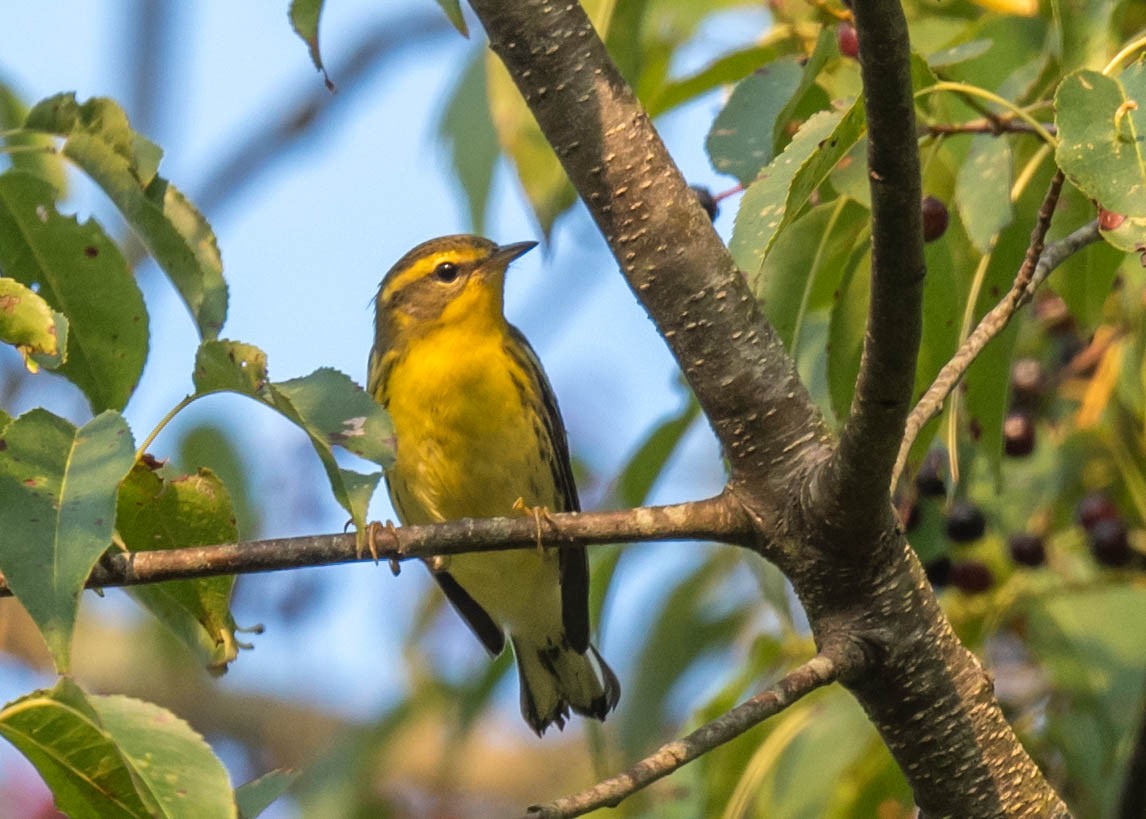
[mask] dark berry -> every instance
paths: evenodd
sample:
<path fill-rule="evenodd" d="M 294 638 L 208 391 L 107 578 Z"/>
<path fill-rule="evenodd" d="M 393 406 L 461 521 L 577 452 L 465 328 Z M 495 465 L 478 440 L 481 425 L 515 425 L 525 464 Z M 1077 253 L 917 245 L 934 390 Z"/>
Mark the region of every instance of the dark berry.
<path fill-rule="evenodd" d="M 943 452 L 936 450 L 931 450 L 924 458 L 915 477 L 915 485 L 920 497 L 940 497 L 946 495 L 946 486 L 942 475 L 943 461 Z"/>
<path fill-rule="evenodd" d="M 841 54 L 846 57 L 854 59 L 858 58 L 859 52 L 859 44 L 858 37 L 855 27 L 848 23 L 842 23 L 837 26 L 836 32 L 837 42 Z"/>
<path fill-rule="evenodd" d="M 984 564 L 977 561 L 966 561 L 952 565 L 950 579 L 952 585 L 967 594 L 977 594 L 987 591 L 992 585 L 994 580 L 991 570 Z"/>
<path fill-rule="evenodd" d="M 1034 418 L 1026 411 L 1012 411 L 1006 417 L 1003 424 L 1004 450 L 1005 454 L 1012 457 L 1022 457 L 1031 454 L 1035 446 L 1036 438 L 1036 432 Z"/>
<path fill-rule="evenodd" d="M 1080 501 L 1076 509 L 1076 515 L 1078 522 L 1087 532 L 1091 532 L 1100 521 L 1120 518 L 1119 511 L 1113 502 L 1102 492 L 1091 492 Z"/>
<path fill-rule="evenodd" d="M 1038 567 L 1045 563 L 1046 556 L 1044 543 L 1042 538 L 1032 533 L 1020 532 L 1008 536 L 1008 547 L 1011 558 L 1016 564 L 1032 567 Z"/>
<path fill-rule="evenodd" d="M 1023 407 L 1033 408 L 1037 405 L 1041 397 L 1045 384 L 1045 379 L 1041 363 L 1036 358 L 1021 358 L 1014 362 L 1011 373 L 1011 391 L 1013 403 Z"/>
<path fill-rule="evenodd" d="M 934 588 L 940 588 L 950 584 L 951 577 L 952 563 L 950 557 L 944 555 L 929 562 L 925 565 L 926 574 L 931 584 Z"/>
<path fill-rule="evenodd" d="M 921 207 L 923 227 L 923 234 L 925 242 L 932 242 L 942 237 L 946 232 L 949 222 L 949 213 L 945 204 L 937 198 L 929 195 L 922 200 Z"/>
<path fill-rule="evenodd" d="M 708 188 L 698 185 L 694 185 L 689 187 L 693 191 L 702 207 L 708 215 L 711 221 L 715 221 L 719 213 L 718 205 L 712 194 Z"/>
<path fill-rule="evenodd" d="M 986 523 L 983 513 L 979 507 L 969 501 L 961 499 L 953 502 L 948 513 L 946 521 L 946 533 L 949 539 L 957 543 L 966 543 L 974 541 L 982 537 L 985 531 Z"/>
<path fill-rule="evenodd" d="M 1098 213 L 1098 221 L 1100 229 L 1104 231 L 1110 231 L 1115 230 L 1121 226 L 1125 220 L 1125 215 L 1107 210 L 1100 207 Z"/>
<path fill-rule="evenodd" d="M 1131 561 L 1132 553 L 1125 524 L 1118 518 L 1106 518 L 1098 521 L 1089 530 L 1091 552 L 1097 562 L 1103 565 L 1114 567 L 1125 566 Z"/>

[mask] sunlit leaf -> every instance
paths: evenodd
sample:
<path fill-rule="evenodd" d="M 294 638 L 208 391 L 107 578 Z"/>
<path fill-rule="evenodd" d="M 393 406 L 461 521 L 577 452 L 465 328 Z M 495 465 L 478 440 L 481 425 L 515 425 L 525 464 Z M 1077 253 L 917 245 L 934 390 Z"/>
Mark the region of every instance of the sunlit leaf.
<path fill-rule="evenodd" d="M 439 5 L 451 23 L 463 36 L 468 37 L 469 35 L 468 27 L 461 9 L 459 0 L 435 0 Z"/>
<path fill-rule="evenodd" d="M 73 94 L 61 94 L 39 102 L 28 115 L 26 128 L 66 138 L 62 152 L 94 180 L 113 202 L 173 284 L 188 307 L 203 338 L 215 338 L 224 324 L 227 310 L 227 288 L 222 276 L 222 263 L 213 231 L 203 216 L 179 190 L 156 172 L 161 154 L 159 147 L 131 129 L 125 114 L 115 102 L 106 98 L 94 98 L 80 105 Z"/>
<path fill-rule="evenodd" d="M 324 0 L 291 0 L 289 11 L 289 18 L 293 29 L 306 45 L 311 59 L 316 69 L 322 73 L 326 84 L 329 89 L 334 90 L 334 85 L 326 71 L 321 54 L 319 40 L 319 29 L 321 16 L 324 6 Z"/>
<path fill-rule="evenodd" d="M 254 819 L 264 811 L 289 789 L 300 775 L 298 771 L 286 769 L 276 769 L 244 784 L 235 789 L 235 801 L 238 808 L 239 819 Z"/>
<path fill-rule="evenodd" d="M 1142 141 L 1146 130 L 1146 63 L 1140 61 L 1129 67 L 1118 80 L 1089 70 L 1075 72 L 1064 79 L 1055 95 L 1056 122 L 1060 140 L 1056 155 L 1058 163 L 1073 183 L 1106 209 L 1125 216 L 1146 216 L 1146 144 Z"/>
<path fill-rule="evenodd" d="M 38 295 L 68 319 L 67 360 L 56 370 L 82 389 L 95 411 L 124 408 L 142 372 L 148 349 L 148 317 L 140 290 L 117 247 L 94 220 L 83 224 L 56 212 L 55 193 L 45 180 L 19 170 L 0 174 L 0 272 L 38 291 Z"/>
<path fill-rule="evenodd" d="M 846 112 L 826 111 L 817 114 L 806 122 L 782 153 L 769 165 L 766 173 L 746 190 L 737 214 L 730 249 L 739 266 L 750 274 L 757 270 L 769 251 L 779 232 L 794 220 L 813 192 L 827 176 L 839 160 L 844 157 L 863 133 L 865 121 L 862 105 L 854 102 Z"/>
<path fill-rule="evenodd" d="M 118 485 L 130 468 L 133 458 L 132 438 L 125 420 L 116 412 L 106 411 L 80 428 L 42 409 L 34 409 L 8 424 L 4 431 L 0 453 L 0 568 L 14 593 L 39 628 L 61 673 L 69 667 L 71 640 L 82 589 L 95 561 L 111 545 Z"/>
<path fill-rule="evenodd" d="M 13 169 L 24 171 L 44 179 L 62 198 L 67 190 L 67 178 L 64 163 L 56 151 L 53 140 L 49 137 L 20 130 L 25 121 L 28 110 L 26 105 L 10 86 L 0 80 L 0 144 L 18 148 L 12 152 L 0 152 L 0 161 L 7 160 Z"/>
<path fill-rule="evenodd" d="M 0 276 L 0 342 L 15 346 L 25 361 L 26 366 L 34 372 L 37 367 L 35 356 L 58 359 L 61 351 L 57 326 L 58 321 L 66 322 L 62 315 L 54 311 L 38 294 L 14 279 Z"/>

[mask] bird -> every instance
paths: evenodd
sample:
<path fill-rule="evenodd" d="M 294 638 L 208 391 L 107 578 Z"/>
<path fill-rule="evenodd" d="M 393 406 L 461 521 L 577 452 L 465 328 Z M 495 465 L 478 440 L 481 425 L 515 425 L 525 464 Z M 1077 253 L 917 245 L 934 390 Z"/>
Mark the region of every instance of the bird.
<path fill-rule="evenodd" d="M 538 514 L 538 548 L 437 557 L 425 561 L 446 598 L 492 656 L 499 655 L 509 642 L 517 663 L 522 717 L 540 738 L 551 724 L 563 729 L 571 712 L 603 721 L 620 699 L 620 681 L 590 641 L 589 570 L 585 549 L 544 547 L 539 517 L 548 512 L 580 512 L 564 424 L 549 380 L 528 341 L 504 316 L 504 285 L 508 264 L 536 246 L 532 241 L 501 245 L 475 235 L 449 235 L 425 241 L 402 256 L 384 276 L 375 299 L 375 337 L 369 360 L 367 390 L 392 418 L 396 454 L 384 477 L 395 512 L 403 525 L 418 525 L 457 519 L 504 516 L 524 508 Z"/>

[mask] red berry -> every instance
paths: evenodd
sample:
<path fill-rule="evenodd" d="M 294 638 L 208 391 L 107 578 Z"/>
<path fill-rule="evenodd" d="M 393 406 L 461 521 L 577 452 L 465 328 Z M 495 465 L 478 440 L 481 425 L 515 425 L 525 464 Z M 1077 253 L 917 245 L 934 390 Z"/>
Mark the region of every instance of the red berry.
<path fill-rule="evenodd" d="M 982 537 L 985 531 L 986 523 L 983 513 L 979 507 L 969 501 L 960 499 L 953 502 L 947 516 L 946 525 L 946 534 L 951 541 L 958 543 L 969 543 Z"/>
<path fill-rule="evenodd" d="M 1041 537 L 1032 533 L 1020 532 L 1011 535 L 1008 539 L 1008 547 L 1011 558 L 1017 564 L 1032 567 L 1038 567 L 1045 563 L 1046 556 L 1044 543 Z"/>
<path fill-rule="evenodd" d="M 1110 231 L 1115 230 L 1122 225 L 1126 217 L 1122 214 L 1116 213 L 1099 207 L 1098 216 L 1098 221 L 1100 229 L 1106 231 Z"/>
<path fill-rule="evenodd" d="M 1120 515 L 1118 509 L 1108 497 L 1101 492 L 1091 492 L 1080 501 L 1076 509 L 1076 516 L 1079 523 L 1089 534 L 1100 521 L 1111 519 L 1118 519 Z"/>
<path fill-rule="evenodd" d="M 837 26 L 836 33 L 838 47 L 842 55 L 853 59 L 857 59 L 859 54 L 859 44 L 858 37 L 855 27 L 848 23 L 842 23 Z"/>
<path fill-rule="evenodd" d="M 923 226 L 923 234 L 925 242 L 932 242 L 942 237 L 946 232 L 949 222 L 949 213 L 945 204 L 937 198 L 929 195 L 922 200 L 921 207 Z"/>
<path fill-rule="evenodd" d="M 993 584 L 994 579 L 990 569 L 984 564 L 977 561 L 966 561 L 952 565 L 950 577 L 952 585 L 967 594 L 977 594 L 987 591 Z"/>
<path fill-rule="evenodd" d="M 1021 457 L 1029 455 L 1033 451 L 1036 440 L 1036 430 L 1033 417 L 1029 413 L 1022 411 L 1012 411 L 1006 417 L 1003 424 L 1004 446 L 1005 454 L 1012 457 Z"/>
<path fill-rule="evenodd" d="M 1096 561 L 1105 566 L 1118 567 L 1127 565 L 1131 561 L 1132 553 L 1125 524 L 1118 518 L 1107 518 L 1098 521 L 1089 530 L 1091 551 Z"/>

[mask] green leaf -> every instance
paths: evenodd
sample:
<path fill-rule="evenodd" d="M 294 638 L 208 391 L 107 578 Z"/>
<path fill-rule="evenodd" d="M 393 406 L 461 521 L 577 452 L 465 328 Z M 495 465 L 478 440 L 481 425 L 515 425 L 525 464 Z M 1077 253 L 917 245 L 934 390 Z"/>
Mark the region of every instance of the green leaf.
<path fill-rule="evenodd" d="M 34 292 L 16 280 L 0 276 L 0 341 L 16 347 L 30 370 L 35 372 L 36 364 L 31 356 L 37 355 L 52 358 L 59 357 L 61 352 L 58 342 L 57 320 L 62 320 L 66 324 L 66 319 L 51 309 L 47 302 Z"/>
<path fill-rule="evenodd" d="M 688 76 L 666 82 L 655 96 L 647 101 L 646 106 L 650 115 L 655 117 L 723 85 L 737 82 L 781 57 L 781 44 L 755 45 L 721 56 L 702 69 Z"/>
<path fill-rule="evenodd" d="M 956 182 L 956 203 L 962 222 L 975 248 L 982 254 L 989 252 L 999 232 L 1013 221 L 1014 213 L 1010 198 L 1012 163 L 1010 146 L 1006 139 L 987 134 L 972 136 L 970 151 L 958 171 Z"/>
<path fill-rule="evenodd" d="M 932 54 L 925 59 L 926 64 L 932 69 L 943 68 L 958 64 L 968 60 L 974 59 L 984 54 L 993 47 L 993 43 L 990 39 L 982 38 L 976 38 L 941 50 Z"/>
<path fill-rule="evenodd" d="M 344 374 L 331 368 L 321 368 L 306 376 L 272 384 L 275 393 L 288 401 L 293 409 L 303 421 L 309 434 L 316 435 L 327 445 L 337 445 L 361 457 L 383 466 L 393 463 L 394 450 L 393 429 L 388 414 L 373 398 Z"/>
<path fill-rule="evenodd" d="M 234 796 L 238 811 L 239 819 L 254 819 L 264 811 L 289 789 L 299 777 L 299 771 L 287 769 L 275 769 L 235 789 Z"/>
<path fill-rule="evenodd" d="M 706 139 L 706 147 L 712 166 L 716 171 L 733 176 L 744 185 L 749 185 L 773 158 L 774 130 L 780 115 L 799 86 L 804 70 L 794 57 L 777 60 L 742 80 L 737 84 L 727 102 L 714 121 Z"/>
<path fill-rule="evenodd" d="M 222 763 L 201 736 L 187 724 L 169 711 L 151 703 L 123 696 L 90 696 L 90 701 L 108 734 L 115 742 L 127 763 L 137 787 L 154 807 L 152 815 L 169 819 L 235 819 L 237 815 L 229 777 Z"/>
<path fill-rule="evenodd" d="M 1101 68 L 1113 53 L 1113 48 L 1118 41 L 1119 6 L 1124 6 L 1124 0 L 1052 0 L 1054 16 L 1061 39 L 1061 62 L 1065 71 L 1077 68 Z"/>
<path fill-rule="evenodd" d="M 548 236 L 557 217 L 575 202 L 575 194 L 559 161 L 523 100 L 503 64 L 491 53 L 487 53 L 485 60 L 490 115 L 501 147 L 513 165 L 526 196 L 543 232 Z"/>
<path fill-rule="evenodd" d="M 148 818 L 154 816 L 154 803 L 141 794 L 128 761 L 114 739 L 103 726 L 99 715 L 84 693 L 66 677 L 60 679 L 54 689 L 36 691 L 7 704 L 0 712 L 0 734 L 10 742 L 35 766 L 51 791 L 57 807 L 71 816 Z"/>
<path fill-rule="evenodd" d="M 814 191 L 861 136 L 866 125 L 862 105 L 854 102 L 846 112 L 824 111 L 812 116 L 797 133 L 781 155 L 769 165 L 766 173 L 746 190 L 737 214 L 730 249 L 740 268 L 750 274 L 758 270 L 779 233 L 795 219 Z"/>
<path fill-rule="evenodd" d="M 361 474 L 338 466 L 331 446 L 338 445 L 351 452 L 385 466 L 392 462 L 394 447 L 392 427 L 386 411 L 347 376 L 329 368 L 322 368 L 305 377 L 278 383 L 268 383 L 265 354 L 254 346 L 232 341 L 203 342 L 197 355 L 194 382 L 199 393 L 227 390 L 251 396 L 274 409 L 306 432 L 327 473 L 336 499 L 349 513 L 359 532 L 363 531 L 368 502 L 381 477 L 381 473 Z"/>
<path fill-rule="evenodd" d="M 871 266 L 870 248 L 864 247 L 854 251 L 848 264 L 830 315 L 827 370 L 829 391 L 833 413 L 841 425 L 848 416 L 860 363 L 870 295 L 869 282 Z"/>
<path fill-rule="evenodd" d="M 222 274 L 222 263 L 213 231 L 207 221 L 176 187 L 155 173 L 160 155 L 156 146 L 131 130 L 125 114 L 113 101 L 99 97 L 78 106 L 73 94 L 61 94 L 38 103 L 29 115 L 27 127 L 64 137 L 63 153 L 94 180 L 114 203 L 177 290 L 192 314 L 202 338 L 215 338 L 221 329 L 227 313 L 227 289 Z"/>
<path fill-rule="evenodd" d="M 1140 217 L 1146 216 L 1146 91 L 1146 63 L 1139 61 L 1127 69 L 1118 80 L 1093 71 L 1083 70 L 1066 76 L 1054 96 L 1059 139 L 1056 158 L 1060 166 L 1074 184 L 1106 209 L 1122 215 Z"/>
<path fill-rule="evenodd" d="M 797 348 L 802 327 L 809 311 L 827 307 L 838 289 L 855 242 L 866 225 L 869 217 L 867 209 L 845 197 L 814 208 L 798 219 L 779 238 L 758 272 L 749 276 L 749 284 L 790 354 Z"/>
<path fill-rule="evenodd" d="M 229 340 L 210 340 L 202 343 L 197 351 L 193 379 L 196 392 L 202 394 L 220 391 L 229 391 L 258 398 L 268 382 L 266 354 L 256 346 Z"/>
<path fill-rule="evenodd" d="M 137 463 L 119 491 L 116 516 L 116 527 L 126 547 L 132 551 L 171 549 L 237 541 L 237 529 L 227 490 L 214 474 L 204 468 L 197 474 L 166 478 L 146 463 Z M 223 576 L 168 582 L 131 588 L 130 595 L 154 614 L 197 654 L 212 673 L 223 673 L 238 654 L 234 623 L 229 607 L 235 577 Z"/>
<path fill-rule="evenodd" d="M 131 467 L 133 456 L 132 436 L 123 417 L 112 411 L 102 413 L 77 430 L 72 424 L 42 409 L 34 409 L 10 423 L 4 431 L 0 453 L 0 568 L 14 593 L 40 629 L 61 673 L 68 669 L 71 637 L 82 589 L 94 563 L 111 544 L 118 485 Z"/>
<path fill-rule="evenodd" d="M 439 5 L 453 26 L 465 37 L 469 37 L 468 27 L 461 9 L 459 0 L 435 0 Z"/>
<path fill-rule="evenodd" d="M 325 83 L 328 89 L 334 91 L 334 85 L 326 71 L 321 55 L 319 43 L 319 30 L 320 20 L 324 5 L 324 0 L 291 0 L 288 14 L 292 28 L 307 46 L 309 55 L 316 69 L 323 74 Z"/>
<path fill-rule="evenodd" d="M 653 427 L 624 468 L 617 481 L 617 496 L 621 505 L 628 508 L 636 507 L 645 503 L 655 483 L 683 437 L 699 414 L 699 405 L 691 395 L 681 409 Z"/>
<path fill-rule="evenodd" d="M 55 210 L 55 193 L 43 179 L 24 172 L 12 171 L 0 175 L 0 271 L 25 285 L 38 287 L 38 294 L 69 321 L 66 360 L 58 371 L 82 389 L 96 412 L 109 408 L 120 409 L 127 404 L 142 371 L 148 348 L 148 318 L 140 290 L 117 247 L 93 220 L 81 225 L 72 217 L 64 217 Z"/>
<path fill-rule="evenodd" d="M 496 132 L 490 115 L 486 75 L 485 47 L 475 51 L 450 96 L 438 127 L 439 135 L 448 150 L 456 177 L 466 195 L 472 227 L 477 234 L 485 234 L 485 214 L 490 192 L 494 168 L 500 154 Z"/>
<path fill-rule="evenodd" d="M 22 99 L 5 83 L 0 82 L 0 132 L 8 132 L 0 137 L 0 144 L 32 150 L 19 150 L 9 153 L 0 152 L 0 156 L 8 161 L 13 169 L 24 171 L 42 178 L 63 197 L 67 189 L 67 179 L 65 166 L 55 149 L 53 140 L 49 137 L 20 130 L 24 124 L 28 110 Z"/>

